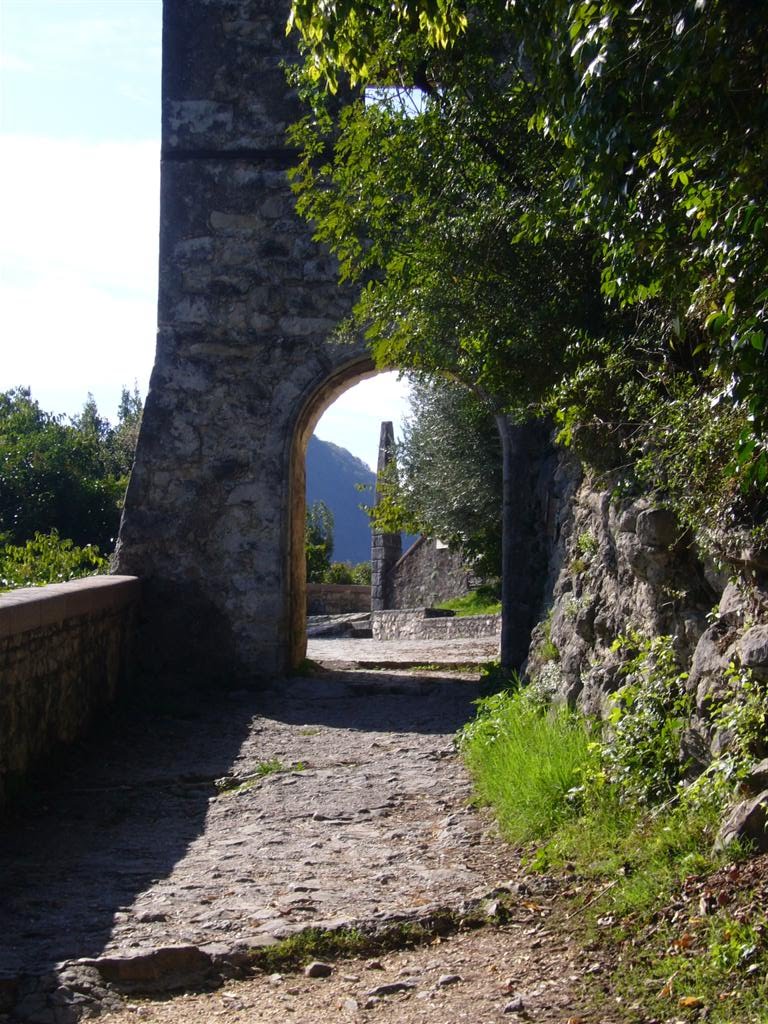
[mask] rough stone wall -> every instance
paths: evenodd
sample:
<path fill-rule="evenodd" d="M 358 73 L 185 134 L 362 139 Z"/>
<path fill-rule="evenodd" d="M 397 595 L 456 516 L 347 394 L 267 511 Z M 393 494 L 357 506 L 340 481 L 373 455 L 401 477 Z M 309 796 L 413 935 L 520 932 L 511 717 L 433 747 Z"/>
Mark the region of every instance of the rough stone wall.
<path fill-rule="evenodd" d="M 407 550 L 391 570 L 390 581 L 391 608 L 411 608 L 432 605 L 468 593 L 471 571 L 464 563 L 460 552 L 453 552 L 445 548 L 438 548 L 436 539 L 421 537 Z"/>
<path fill-rule="evenodd" d="M 367 585 L 339 584 L 307 584 L 307 614 L 312 615 L 327 615 L 341 614 L 347 612 L 369 612 L 371 607 L 371 587 Z"/>
<path fill-rule="evenodd" d="M 284 132 L 301 112 L 296 93 L 287 85 L 281 62 L 296 60 L 294 41 L 285 37 L 289 0 L 164 0 L 159 325 L 156 356 L 116 554 L 116 570 L 143 578 L 146 622 L 141 631 L 142 658 L 156 675 L 178 676 L 184 686 L 200 674 L 208 680 L 257 677 L 283 671 L 303 656 L 303 566 L 304 450 L 315 421 L 344 385 L 371 374 L 372 364 L 363 346 L 330 345 L 327 337 L 350 309 L 351 296 L 336 284 L 334 261 L 311 239 L 311 228 L 297 217 L 286 171 L 296 159 Z"/>
<path fill-rule="evenodd" d="M 452 613 L 430 608 L 412 608 L 394 610 L 374 611 L 371 617 L 372 633 L 375 640 L 421 639 L 430 640 L 468 639 L 498 636 L 501 628 L 501 615 L 493 615 L 456 617 Z"/>
<path fill-rule="evenodd" d="M 706 726 L 708 697 L 724 682 L 724 673 L 733 657 L 760 673 L 768 672 L 768 559 L 755 552 L 745 552 L 739 566 L 732 565 L 720 570 L 699 555 L 693 538 L 680 530 L 672 514 L 645 497 L 617 501 L 609 481 L 596 482 L 574 459 L 560 453 L 551 476 L 549 528 L 550 556 L 542 619 L 534 632 L 526 671 L 557 696 L 595 715 L 605 711 L 607 696 L 623 684 L 621 653 L 610 650 L 614 639 L 634 628 L 647 636 L 672 635 L 682 670 L 690 671 L 688 685 L 697 698 L 697 718 L 693 725 L 710 741 Z M 728 577 L 737 567 L 750 578 L 748 584 L 728 583 Z"/>
<path fill-rule="evenodd" d="M 96 577 L 67 583 L 15 591 L 0 596 L 0 806 L 5 802 L 15 783 L 45 761 L 63 744 L 68 744 L 84 733 L 97 710 L 112 702 L 128 680 L 139 596 L 139 580 L 122 577 Z"/>

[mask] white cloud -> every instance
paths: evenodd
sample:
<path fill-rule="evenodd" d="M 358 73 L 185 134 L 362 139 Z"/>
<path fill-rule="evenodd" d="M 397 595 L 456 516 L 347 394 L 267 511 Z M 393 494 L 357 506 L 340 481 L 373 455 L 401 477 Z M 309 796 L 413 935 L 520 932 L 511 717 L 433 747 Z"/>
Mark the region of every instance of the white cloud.
<path fill-rule="evenodd" d="M 11 53 L 0 53 L 0 71 L 28 73 L 34 71 L 34 66 L 27 60 Z"/>

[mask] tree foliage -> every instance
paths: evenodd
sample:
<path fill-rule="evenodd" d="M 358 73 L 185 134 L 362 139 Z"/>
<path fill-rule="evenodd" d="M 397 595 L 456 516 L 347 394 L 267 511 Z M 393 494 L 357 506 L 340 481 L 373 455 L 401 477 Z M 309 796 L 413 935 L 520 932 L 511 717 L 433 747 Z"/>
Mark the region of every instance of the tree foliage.
<path fill-rule="evenodd" d="M 323 582 L 330 568 L 333 551 L 333 539 L 334 519 L 332 511 L 324 501 L 315 501 L 306 509 L 305 536 L 305 549 L 307 581 L 315 583 Z"/>
<path fill-rule="evenodd" d="M 295 0 L 292 23 L 300 31 L 305 60 L 294 76 L 312 111 L 293 133 L 304 154 L 295 176 L 300 208 L 339 257 L 342 276 L 361 285 L 354 327 L 364 326 L 380 364 L 448 372 L 518 415 L 552 410 L 562 421 L 564 441 L 604 423 L 618 462 L 639 462 L 643 479 L 678 507 L 698 464 L 714 460 L 719 468 L 717 500 L 689 504 L 688 517 L 711 526 L 762 516 L 768 470 L 768 373 L 767 358 L 768 20 L 761 0 L 583 0 L 482 0 L 471 5 L 445 0 L 401 0 L 393 4 Z M 701 432 L 703 406 L 715 410 L 718 429 Z"/>
<path fill-rule="evenodd" d="M 100 414 L 90 394 L 81 415 L 70 422 L 42 410 L 28 389 L 18 388 L 0 394 L 0 538 L 10 544 L 23 545 L 38 534 L 49 535 L 53 531 L 78 546 L 96 545 L 104 552 L 112 549 L 119 524 L 120 508 L 132 460 L 136 425 L 141 413 L 141 398 L 124 390 L 124 398 L 131 406 L 114 429 Z"/>
<path fill-rule="evenodd" d="M 499 577 L 501 573 L 501 461 L 500 442 L 492 410 L 465 387 L 442 379 L 416 378 L 411 381 L 410 414 L 403 426 L 403 435 L 396 452 L 397 476 L 383 481 L 383 499 L 372 511 L 372 517 L 387 533 L 402 529 L 438 538 L 454 547 L 461 547 L 468 559 L 474 561 L 479 572 L 487 577 Z"/>
<path fill-rule="evenodd" d="M 64 582 L 73 579 L 108 571 L 108 560 L 100 555 L 97 547 L 92 545 L 78 547 L 70 540 L 61 538 L 55 529 L 48 534 L 39 533 L 22 545 L 5 544 L 0 546 L 0 590 Z"/>

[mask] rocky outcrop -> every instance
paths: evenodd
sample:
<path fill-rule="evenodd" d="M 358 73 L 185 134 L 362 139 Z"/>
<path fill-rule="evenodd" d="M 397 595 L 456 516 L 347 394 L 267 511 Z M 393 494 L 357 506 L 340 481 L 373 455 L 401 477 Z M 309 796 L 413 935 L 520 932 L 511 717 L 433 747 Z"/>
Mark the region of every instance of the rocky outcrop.
<path fill-rule="evenodd" d="M 696 699 L 696 717 L 691 728 L 709 745 L 727 743 L 727 737 L 713 735 L 708 722 L 712 703 L 729 683 L 726 673 L 732 662 L 750 669 L 758 679 L 768 678 L 768 591 L 759 554 L 740 548 L 739 563 L 719 566 L 701 554 L 695 538 L 680 528 L 673 514 L 646 496 L 623 497 L 612 478 L 590 476 L 574 458 L 562 453 L 551 476 L 549 525 L 549 575 L 541 620 L 534 631 L 526 672 L 554 696 L 597 716 L 605 710 L 609 695 L 622 685 L 622 653 L 613 649 L 614 640 L 633 629 L 646 636 L 671 635 L 681 668 L 689 673 L 687 686 Z"/>

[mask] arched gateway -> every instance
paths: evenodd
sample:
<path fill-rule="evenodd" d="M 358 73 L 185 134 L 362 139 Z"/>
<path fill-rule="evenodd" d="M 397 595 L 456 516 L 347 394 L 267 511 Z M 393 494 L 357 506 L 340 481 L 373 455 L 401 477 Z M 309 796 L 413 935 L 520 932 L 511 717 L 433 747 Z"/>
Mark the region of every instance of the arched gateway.
<path fill-rule="evenodd" d="M 293 41 L 285 38 L 287 0 L 165 0 L 163 36 L 163 129 L 160 252 L 159 324 L 156 357 L 116 555 L 116 571 L 142 577 L 145 600 L 141 643 L 143 656 L 157 671 L 219 675 L 226 680 L 284 671 L 301 659 L 304 648 L 303 522 L 305 445 L 318 417 L 333 398 L 351 383 L 375 372 L 363 347 L 347 348 L 328 343 L 329 333 L 350 308 L 350 296 L 337 287 L 334 262 L 311 239 L 311 230 L 297 217 L 285 172 L 295 159 L 284 132 L 301 111 L 280 64 L 296 57 Z"/>

